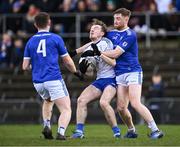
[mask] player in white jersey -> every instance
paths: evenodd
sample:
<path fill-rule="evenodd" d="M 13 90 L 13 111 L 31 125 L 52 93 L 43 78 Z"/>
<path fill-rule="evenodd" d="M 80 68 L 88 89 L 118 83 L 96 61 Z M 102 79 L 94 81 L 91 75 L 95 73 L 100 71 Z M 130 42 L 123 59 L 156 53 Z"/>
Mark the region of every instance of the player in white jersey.
<path fill-rule="evenodd" d="M 113 109 L 110 104 L 111 100 L 112 100 L 116 93 L 115 73 L 114 72 L 113 66 L 116 64 L 114 59 L 109 58 L 104 55 L 97 57 L 97 76 L 96 80 L 83 91 L 79 97 L 77 101 L 76 122 L 76 129 L 73 135 L 72 134 L 72 138 L 84 138 L 84 128 L 85 120 L 87 116 L 87 104 L 92 101 L 99 98 L 100 96 L 100 105 L 102 109 L 104 112 L 106 118 L 111 127 L 114 134 L 114 137 L 120 137 L 120 129 L 118 128 L 114 110 Z M 103 37 L 106 31 L 106 25 L 101 21 L 95 19 L 93 23 L 92 24 L 90 31 L 90 39 L 92 40 L 93 44 L 89 47 L 86 50 L 82 55 L 82 56 L 86 54 L 88 57 L 91 54 L 87 55 L 89 52 L 93 54 L 94 53 L 89 50 L 93 50 L 92 47 L 95 43 L 100 49 L 100 50 L 105 51 L 109 49 L 113 46 L 111 41 L 106 38 Z M 85 68 L 84 73 L 86 70 L 88 65 L 85 63 L 81 68 Z M 77 50 L 75 51 L 79 53 L 85 51 L 83 50 Z"/>
<path fill-rule="evenodd" d="M 121 118 L 127 118 L 127 122 L 132 120 L 131 114 L 129 112 L 127 108 L 130 101 L 131 106 L 142 116 L 148 125 L 152 132 L 151 131 L 150 138 L 155 139 L 163 137 L 163 133 L 159 130 L 150 112 L 146 107 L 146 106 L 142 104 L 140 100 L 141 96 L 142 82 L 142 69 L 139 63 L 138 58 L 138 51 L 137 38 L 135 32 L 128 27 L 128 23 L 130 16 L 131 12 L 125 8 L 120 8 L 114 12 L 114 24 L 115 30 L 113 30 L 107 33 L 106 37 L 110 39 L 113 43 L 114 47 L 114 50 L 102 52 L 98 51 L 98 49 L 94 50 L 97 55 L 99 55 L 103 54 L 111 58 L 117 59 L 116 60 L 115 72 L 116 74 L 116 81 L 118 86 L 117 89 L 117 97 L 118 95 L 117 107 L 121 113 L 121 114 L 125 116 Z M 126 136 L 126 137 L 131 138 L 131 132 L 128 132 Z"/>
<path fill-rule="evenodd" d="M 32 78 L 34 86 L 37 91 L 44 101 L 42 109 L 42 112 L 44 124 L 43 134 L 46 139 L 53 139 L 50 123 L 50 119 L 52 114 L 53 103 L 55 103 L 61 114 L 58 121 L 58 127 L 56 139 L 61 140 L 65 140 L 65 131 L 68 125 L 71 118 L 71 111 L 70 100 L 68 92 L 59 68 L 59 64 L 58 60 L 60 55 L 66 68 L 77 76 L 80 76 L 76 70 L 76 68 L 64 45 L 64 42 L 61 37 L 55 34 L 49 32 L 49 27 L 50 29 L 51 22 L 49 14 L 44 12 L 40 12 L 35 18 L 35 26 L 39 31 L 29 39 L 25 47 L 23 64 L 22 66 L 23 70 L 28 70 L 30 67 L 30 63 L 32 66 Z"/>

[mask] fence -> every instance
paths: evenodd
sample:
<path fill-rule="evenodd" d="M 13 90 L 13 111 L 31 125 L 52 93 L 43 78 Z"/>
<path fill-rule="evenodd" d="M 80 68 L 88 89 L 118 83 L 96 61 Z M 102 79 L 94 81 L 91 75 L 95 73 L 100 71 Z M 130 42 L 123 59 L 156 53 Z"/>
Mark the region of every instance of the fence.
<path fill-rule="evenodd" d="M 143 34 L 145 37 L 145 46 L 150 48 L 151 44 L 151 36 L 180 36 L 179 26 L 180 14 L 180 13 L 159 14 L 155 14 L 150 12 L 134 12 L 131 18 L 131 24 L 135 22 L 132 21 L 138 21 L 137 25 L 145 26 L 143 32 L 142 36 Z M 70 28 L 65 28 L 70 30 L 68 31 L 62 32 L 62 30 L 58 32 L 63 38 L 71 38 L 75 39 L 75 46 L 76 48 L 80 47 L 82 38 L 87 38 L 88 34 L 86 29 L 84 29 L 88 23 L 93 18 L 98 18 L 102 20 L 109 25 L 112 25 L 113 21 L 113 18 L 111 13 L 104 12 L 101 12 L 97 13 L 52 13 L 51 15 L 52 21 L 53 19 L 54 24 L 61 24 L 65 25 L 62 27 L 70 27 Z M 26 31 L 27 26 L 26 21 L 26 15 L 24 14 L 2 14 L 4 15 L 0 15 L 0 17 L 1 33 L 5 33 L 10 27 L 7 26 L 13 25 L 13 27 L 17 32 L 17 29 L 23 29 Z M 150 25 L 156 25 L 157 29 L 161 29 L 160 31 L 155 33 L 154 31 L 151 31 L 152 26 Z M 170 30 L 167 30 L 167 28 L 162 29 L 164 25 L 165 22 L 167 27 L 171 26 Z M 27 32 L 26 36 L 31 36 L 32 34 L 28 32 Z M 15 23 L 19 18 L 19 26 Z M 158 22 L 159 24 L 156 23 Z"/>

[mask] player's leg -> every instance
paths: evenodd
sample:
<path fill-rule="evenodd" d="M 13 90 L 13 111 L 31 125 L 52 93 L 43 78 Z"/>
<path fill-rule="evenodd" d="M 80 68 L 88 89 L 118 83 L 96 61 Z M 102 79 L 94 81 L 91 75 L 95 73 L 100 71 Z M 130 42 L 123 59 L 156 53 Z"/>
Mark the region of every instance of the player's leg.
<path fill-rule="evenodd" d="M 154 139 L 163 137 L 163 133 L 160 131 L 159 130 L 150 112 L 145 105 L 142 104 L 140 100 L 141 96 L 142 85 L 138 84 L 133 84 L 131 85 L 130 83 L 129 88 L 129 97 L 131 105 L 143 118 L 147 123 L 149 128 L 150 128 L 152 132 L 150 136 L 150 137 Z"/>
<path fill-rule="evenodd" d="M 93 100 L 97 99 L 101 94 L 101 91 L 94 86 L 93 85 L 89 85 L 81 94 L 78 99 L 77 102 L 76 119 L 76 130 L 74 134 L 73 133 L 72 138 L 83 138 L 84 136 L 84 126 L 87 115 L 87 104 Z"/>
<path fill-rule="evenodd" d="M 128 131 L 126 135 L 124 136 L 127 138 L 137 138 L 137 135 L 135 131 L 135 127 L 132 120 L 132 116 L 129 110 L 128 109 L 129 100 L 128 95 L 128 88 L 129 87 L 125 86 L 119 84 L 117 88 L 117 109 L 120 115 L 123 122 L 127 125 L 128 129 Z"/>
<path fill-rule="evenodd" d="M 71 116 L 71 108 L 69 95 L 65 84 L 63 80 L 56 80 L 52 81 L 49 81 L 44 83 L 45 87 L 48 91 L 51 98 L 51 101 L 54 101 L 60 113 L 59 119 L 58 122 L 57 136 L 56 139 L 63 140 L 65 140 L 65 132 L 70 120 Z"/>
<path fill-rule="evenodd" d="M 143 118 L 147 123 L 149 128 L 151 128 L 152 132 L 150 137 L 153 138 L 161 138 L 163 135 L 163 133 L 159 131 L 159 130 L 149 110 L 142 104 L 140 98 L 141 100 L 142 84 L 142 76 L 143 78 L 142 72 L 131 72 L 133 73 L 128 73 L 128 75 L 126 79 L 128 87 L 128 92 L 129 98 L 131 105 Z"/>
<path fill-rule="evenodd" d="M 111 127 L 114 134 L 114 137 L 120 137 L 120 129 L 118 127 L 116 118 L 115 113 L 111 105 L 110 104 L 111 101 L 114 97 L 116 93 L 116 88 L 111 85 L 108 85 L 104 90 L 101 96 L 100 101 L 100 105 L 104 113 L 107 120 Z"/>
<path fill-rule="evenodd" d="M 37 83 L 39 84 L 34 83 L 34 86 L 39 95 L 41 96 L 44 101 L 43 102 L 42 109 L 43 125 L 43 129 L 42 134 L 43 134 L 45 139 L 53 139 L 51 127 L 50 122 L 52 114 L 52 110 L 54 103 L 50 101 L 50 97 L 48 91 L 44 88 L 44 84 L 42 83 Z"/>
<path fill-rule="evenodd" d="M 50 121 L 51 119 L 53 106 L 54 104 L 55 103 L 49 100 L 44 100 L 43 103 L 42 107 L 42 111 L 43 123 L 44 127 L 48 126 L 50 129 L 51 127 Z"/>
<path fill-rule="evenodd" d="M 65 139 L 64 135 L 65 137 L 65 132 L 70 121 L 71 117 L 71 107 L 70 100 L 69 96 L 64 96 L 66 97 L 57 98 L 59 99 L 54 100 L 54 102 L 59 110 L 61 114 L 60 115 L 58 121 L 58 131 L 56 140 L 57 139 L 63 140 Z"/>

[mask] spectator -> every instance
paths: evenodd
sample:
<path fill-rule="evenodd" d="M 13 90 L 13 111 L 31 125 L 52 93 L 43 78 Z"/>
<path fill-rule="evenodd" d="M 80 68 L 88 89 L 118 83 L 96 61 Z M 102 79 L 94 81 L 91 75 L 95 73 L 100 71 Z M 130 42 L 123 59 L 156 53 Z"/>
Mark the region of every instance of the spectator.
<path fill-rule="evenodd" d="M 157 73 L 153 75 L 152 78 L 152 84 L 149 88 L 149 90 L 146 98 L 148 99 L 146 100 L 149 100 L 153 98 L 162 98 L 164 95 L 164 83 L 162 82 L 162 78 L 161 74 Z M 152 101 L 153 102 L 149 102 L 148 105 L 149 110 L 150 110 L 154 117 L 157 122 L 160 123 L 161 121 L 161 114 L 162 112 L 160 111 L 164 109 L 164 105 L 163 104 L 165 103 L 161 103 Z"/>
<path fill-rule="evenodd" d="M 16 1 L 13 3 L 12 10 L 13 13 L 21 13 L 22 11 L 21 10 L 24 5 L 25 5 L 26 1 L 27 0 L 20 0 Z"/>
<path fill-rule="evenodd" d="M 71 0 L 62 0 L 64 1 L 60 4 L 59 8 L 60 6 L 59 10 L 60 8 L 60 11 L 65 12 L 71 12 L 73 8 L 72 8 L 74 4 L 73 2 L 75 1 Z"/>
<path fill-rule="evenodd" d="M 164 85 L 162 81 L 162 77 L 161 74 L 157 73 L 153 75 L 152 78 L 152 85 L 149 87 L 148 96 L 146 97 L 150 98 L 159 97 L 163 97 L 164 95 Z"/>
<path fill-rule="evenodd" d="M 0 43 L 0 68 L 4 68 L 8 67 L 10 63 L 12 50 L 13 46 L 11 37 L 10 35 L 5 33 L 4 35 L 3 33 L 2 41 Z"/>
<path fill-rule="evenodd" d="M 76 8 L 77 10 L 77 12 L 86 12 L 87 10 L 86 4 L 85 1 L 81 0 L 78 0 Z"/>
<path fill-rule="evenodd" d="M 111 0 L 108 0 L 106 3 L 106 10 L 111 12 L 115 10 L 116 9 L 116 5 L 115 1 Z"/>
<path fill-rule="evenodd" d="M 38 9 L 35 5 L 31 4 L 29 7 L 29 9 L 26 16 L 25 21 L 24 31 L 29 33 L 33 33 L 37 31 L 36 30 L 34 27 L 34 18 L 39 12 L 40 11 L 39 8 Z"/>
<path fill-rule="evenodd" d="M 162 14 L 165 13 L 169 13 L 174 11 L 172 3 L 172 0 L 155 0 L 155 2 L 157 6 L 158 13 Z"/>
<path fill-rule="evenodd" d="M 88 11 L 92 12 L 96 12 L 100 11 L 101 1 L 99 0 L 93 0 L 89 1 L 91 0 L 86 0 L 87 7 Z"/>
<path fill-rule="evenodd" d="M 12 54 L 11 63 L 11 67 L 16 67 L 20 65 L 21 65 L 23 58 L 24 49 L 23 51 L 24 47 L 23 44 L 23 40 L 18 38 L 16 40 L 15 38 L 13 51 Z"/>

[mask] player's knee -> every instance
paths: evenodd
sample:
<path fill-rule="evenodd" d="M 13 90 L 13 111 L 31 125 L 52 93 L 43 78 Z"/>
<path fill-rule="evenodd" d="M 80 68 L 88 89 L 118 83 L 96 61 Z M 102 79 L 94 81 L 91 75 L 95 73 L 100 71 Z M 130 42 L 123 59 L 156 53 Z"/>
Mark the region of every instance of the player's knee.
<path fill-rule="evenodd" d="M 122 104 L 119 104 L 117 107 L 117 109 L 120 113 L 125 111 L 127 109 L 126 105 Z"/>
<path fill-rule="evenodd" d="M 141 104 L 139 101 L 133 100 L 131 101 L 130 102 L 131 106 L 135 109 L 135 108 L 140 106 L 138 105 L 142 105 Z"/>
<path fill-rule="evenodd" d="M 87 101 L 82 97 L 79 97 L 77 101 L 78 106 L 82 106 L 87 105 Z"/>
<path fill-rule="evenodd" d="M 100 105 L 102 109 L 106 108 L 109 104 L 108 102 L 104 100 L 100 100 Z"/>

